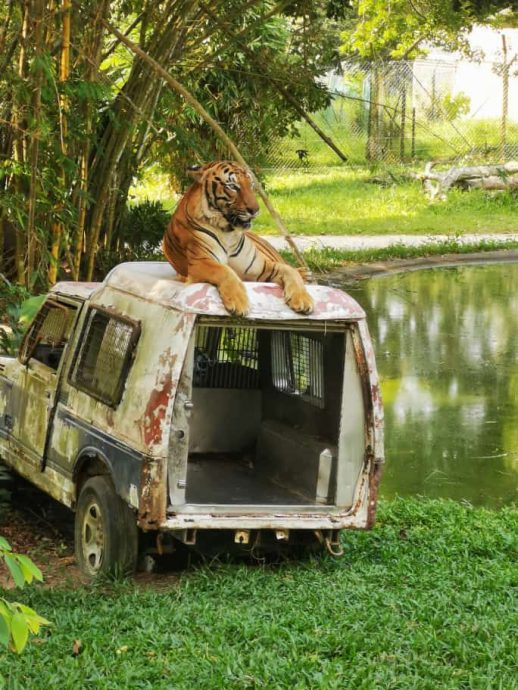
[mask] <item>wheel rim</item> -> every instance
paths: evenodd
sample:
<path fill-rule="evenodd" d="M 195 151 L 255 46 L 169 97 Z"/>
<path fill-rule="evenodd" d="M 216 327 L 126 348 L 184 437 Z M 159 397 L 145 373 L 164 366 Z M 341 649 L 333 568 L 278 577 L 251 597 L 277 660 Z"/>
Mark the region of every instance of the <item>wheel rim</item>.
<path fill-rule="evenodd" d="M 92 500 L 88 505 L 84 515 L 82 530 L 82 548 L 84 560 L 88 570 L 92 573 L 97 573 L 101 568 L 104 556 L 105 548 L 105 542 L 103 518 L 101 509 L 97 501 Z"/>

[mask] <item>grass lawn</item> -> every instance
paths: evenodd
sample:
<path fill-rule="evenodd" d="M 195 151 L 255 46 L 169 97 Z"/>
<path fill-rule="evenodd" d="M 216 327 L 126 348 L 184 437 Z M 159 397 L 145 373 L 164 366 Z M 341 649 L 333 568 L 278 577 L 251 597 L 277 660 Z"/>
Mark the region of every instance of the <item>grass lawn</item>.
<path fill-rule="evenodd" d="M 215 689 L 252 688 L 389 690 L 518 689 L 518 607 L 518 510 L 509 508 L 494 512 L 446 501 L 400 499 L 382 505 L 375 530 L 344 534 L 345 556 L 337 560 L 327 556 L 307 561 L 287 562 L 279 566 L 214 564 L 183 573 L 166 588 L 128 583 L 73 589 L 28 589 L 18 596 L 55 623 L 51 633 L 30 644 L 22 656 L 0 652 L 0 668 L 8 687 L 31 690 L 66 689 Z M 73 640 L 81 640 L 82 653 L 73 656 Z"/>
<path fill-rule="evenodd" d="M 331 168 L 326 172 L 317 174 L 309 172 L 279 173 L 265 177 L 267 190 L 291 233 L 295 235 L 372 235 L 376 234 L 461 235 L 465 233 L 509 233 L 518 231 L 518 195 L 509 192 L 492 194 L 479 190 L 467 192 L 452 189 L 446 202 L 429 202 L 418 181 L 409 181 L 383 186 L 366 182 L 371 173 L 364 169 Z M 264 234 L 277 232 L 268 213 L 264 208 L 254 224 L 255 231 Z"/>

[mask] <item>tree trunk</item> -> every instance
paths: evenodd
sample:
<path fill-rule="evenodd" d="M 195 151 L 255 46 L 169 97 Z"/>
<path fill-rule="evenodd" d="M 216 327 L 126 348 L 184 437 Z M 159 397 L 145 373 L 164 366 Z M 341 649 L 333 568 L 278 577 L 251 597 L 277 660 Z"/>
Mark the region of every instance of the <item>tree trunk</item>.
<path fill-rule="evenodd" d="M 18 167 L 14 174 L 13 185 L 16 195 L 20 200 L 27 192 L 27 185 L 21 171 L 26 161 L 26 136 L 25 127 L 26 105 L 22 100 L 19 91 L 13 91 L 13 158 Z M 17 224 L 15 255 L 17 282 L 24 285 L 26 272 L 25 267 L 26 240 L 27 236 L 25 218 L 16 218 Z M 23 9 L 23 17 L 20 38 L 20 47 L 18 60 L 17 75 L 20 81 L 27 79 L 27 42 L 29 30 L 30 14 L 29 0 L 24 0 Z"/>
<path fill-rule="evenodd" d="M 70 71 L 70 48 L 71 26 L 71 0 L 62 0 L 62 42 L 60 59 L 59 82 L 62 86 L 68 80 Z M 52 226 L 52 237 L 48 275 L 48 281 L 51 286 L 56 282 L 60 258 L 60 247 L 63 230 L 63 226 L 61 222 L 55 222 Z M 61 135 L 61 152 L 64 159 L 67 153 L 68 124 L 67 115 L 68 102 L 61 91 L 59 98 L 60 119 Z M 64 167 L 62 166 L 60 172 L 60 181 L 63 189 L 66 189 L 66 176 Z"/>
<path fill-rule="evenodd" d="M 81 262 L 84 249 L 86 224 L 88 207 L 88 187 L 93 131 L 93 115 L 91 102 L 86 100 L 83 107 L 84 127 L 84 137 L 80 145 L 79 160 L 79 179 L 77 187 L 77 224 L 72 233 L 72 273 L 74 280 L 80 280 Z M 87 83 L 94 83 L 98 77 L 98 72 L 101 59 L 102 42 L 104 34 L 103 20 L 108 16 L 110 8 L 110 0 L 103 0 L 98 4 L 96 15 L 93 19 L 93 24 L 87 33 L 87 39 L 85 45 L 85 53 L 79 57 L 83 60 L 83 70 Z"/>
<path fill-rule="evenodd" d="M 425 190 L 431 199 L 439 198 L 445 200 L 449 189 L 454 186 L 462 188 L 481 188 L 491 190 L 515 189 L 518 185 L 518 160 L 499 165 L 490 165 L 453 168 L 443 173 L 433 173 L 433 163 L 426 164 L 424 173 L 414 176 L 422 181 Z"/>
<path fill-rule="evenodd" d="M 106 127 L 90 172 L 90 194 L 94 201 L 89 225 L 88 250 L 86 280 L 92 280 L 104 213 L 109 199 L 112 177 L 115 169 L 119 164 L 125 148 L 131 140 L 138 118 L 151 117 L 154 104 L 154 94 L 159 85 L 153 77 L 153 71 L 141 60 L 135 60 L 130 75 L 114 108 L 114 118 Z M 185 15 L 186 11 L 191 11 L 196 2 L 183 3 L 176 11 L 181 13 L 181 23 L 177 13 L 170 12 L 165 28 L 158 27 L 148 41 L 154 58 L 161 64 L 167 64 L 180 55 L 189 24 Z M 124 38 L 121 34 L 116 36 L 124 43 Z M 125 95 L 131 100 L 133 107 L 129 105 Z"/>
<path fill-rule="evenodd" d="M 31 132 L 30 155 L 30 181 L 28 201 L 27 224 L 27 262 L 26 285 L 30 289 L 36 263 L 36 249 L 38 242 L 36 234 L 35 220 L 37 197 L 37 192 L 39 188 L 38 175 L 38 163 L 41 132 L 40 128 L 41 110 L 41 93 L 43 82 L 43 71 L 41 63 L 43 54 L 43 42 L 44 0 L 32 0 L 31 15 L 33 24 L 32 37 L 34 48 L 34 63 L 35 83 L 32 107 L 32 116 L 35 129 Z"/>

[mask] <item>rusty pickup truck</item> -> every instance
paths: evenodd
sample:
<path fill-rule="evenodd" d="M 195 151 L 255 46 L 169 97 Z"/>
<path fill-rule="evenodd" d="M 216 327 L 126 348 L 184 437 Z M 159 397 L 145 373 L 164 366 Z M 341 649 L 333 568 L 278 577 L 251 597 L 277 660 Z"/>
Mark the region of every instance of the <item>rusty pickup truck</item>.
<path fill-rule="evenodd" d="M 91 577 L 119 568 L 131 572 L 136 566 L 140 543 L 152 541 L 159 553 L 183 544 L 201 550 L 217 537 L 222 549 L 237 548 L 257 552 L 313 545 L 340 554 L 339 531 L 348 528 L 368 528 L 373 525 L 383 456 L 383 413 L 373 351 L 363 309 L 345 292 L 325 286 L 308 286 L 316 307 L 310 316 L 302 316 L 287 308 L 280 287 L 265 283 L 246 283 L 251 308 L 248 317 L 238 319 L 226 313 L 216 289 L 208 284 L 182 284 L 168 263 L 140 262 L 117 265 L 102 283 L 61 282 L 47 296 L 25 336 L 17 356 L 0 356 L 0 457 L 5 464 L 75 512 L 75 549 L 80 568 Z"/>

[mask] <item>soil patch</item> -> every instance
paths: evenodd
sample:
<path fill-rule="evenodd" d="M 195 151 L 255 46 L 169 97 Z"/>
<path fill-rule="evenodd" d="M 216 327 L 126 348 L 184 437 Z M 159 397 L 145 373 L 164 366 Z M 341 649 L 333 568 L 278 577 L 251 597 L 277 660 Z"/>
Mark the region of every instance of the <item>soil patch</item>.
<path fill-rule="evenodd" d="M 44 575 L 44 587 L 52 587 L 58 585 L 74 586 L 83 582 L 81 574 L 75 562 L 73 542 L 73 514 L 63 506 L 19 478 L 13 478 L 3 473 L 0 500 L 0 534 L 8 541 L 15 552 L 28 555 L 41 570 Z M 0 587 L 7 589 L 14 586 L 4 565 L 0 565 Z"/>

